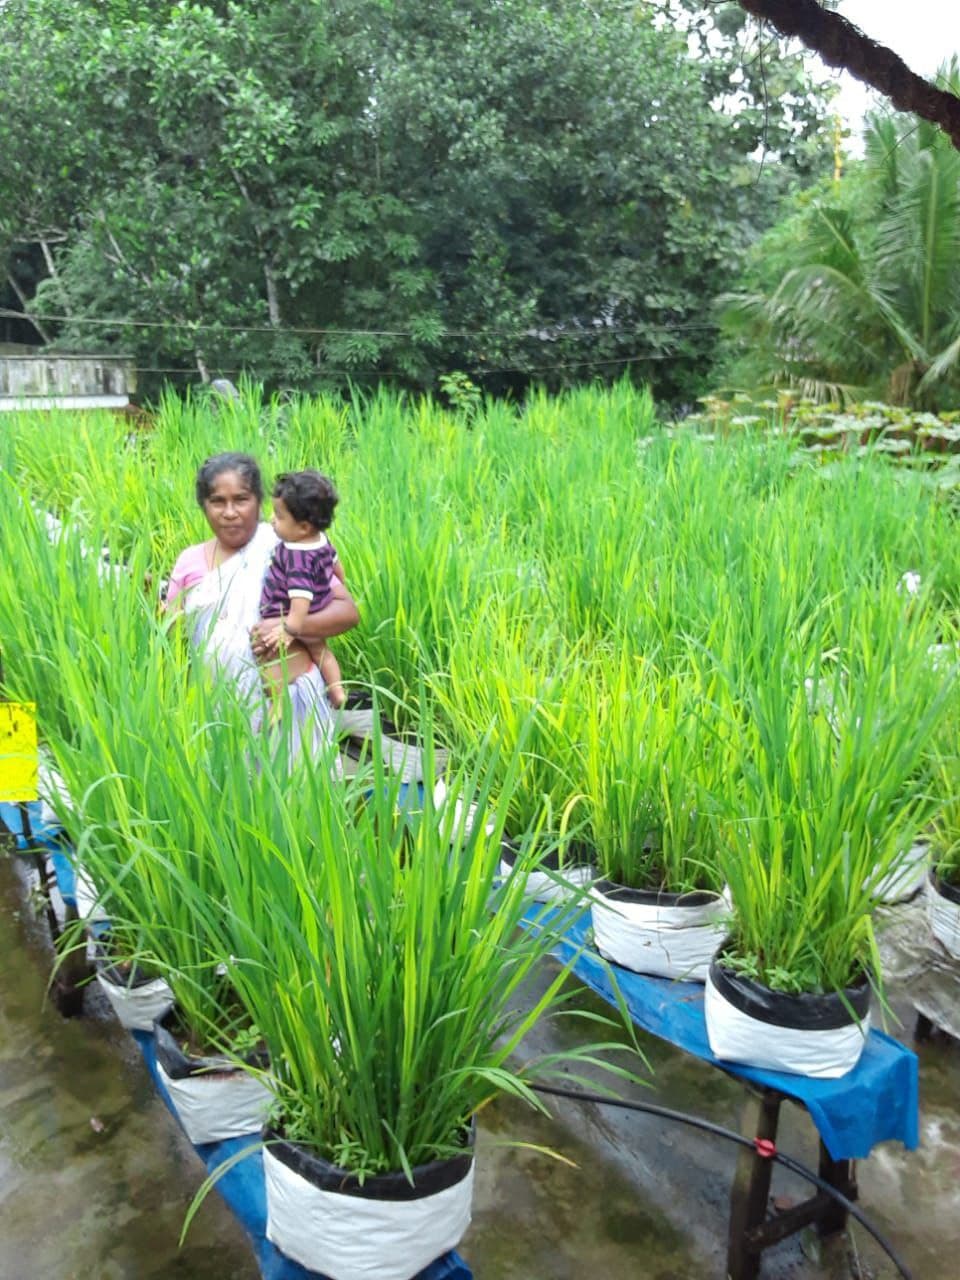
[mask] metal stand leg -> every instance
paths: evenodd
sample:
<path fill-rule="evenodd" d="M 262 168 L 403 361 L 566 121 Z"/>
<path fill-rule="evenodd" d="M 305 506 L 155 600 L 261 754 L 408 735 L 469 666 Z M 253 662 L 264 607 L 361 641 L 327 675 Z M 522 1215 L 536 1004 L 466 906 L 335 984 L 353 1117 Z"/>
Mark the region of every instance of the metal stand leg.
<path fill-rule="evenodd" d="M 82 1015 L 85 986 L 90 976 L 90 968 L 84 950 L 72 950 L 60 960 L 50 990 L 54 1005 L 63 1017 L 73 1017 Z M 44 902 L 44 910 L 55 951 L 60 951 L 60 943 L 65 927 L 78 919 L 76 908 L 64 903 L 65 920 L 62 927 L 53 905 L 52 891 L 56 878 L 44 853 L 38 849 L 32 849 L 32 856 Z M 28 844 L 32 838 L 32 830 L 27 805 L 20 804 L 21 832 Z"/>

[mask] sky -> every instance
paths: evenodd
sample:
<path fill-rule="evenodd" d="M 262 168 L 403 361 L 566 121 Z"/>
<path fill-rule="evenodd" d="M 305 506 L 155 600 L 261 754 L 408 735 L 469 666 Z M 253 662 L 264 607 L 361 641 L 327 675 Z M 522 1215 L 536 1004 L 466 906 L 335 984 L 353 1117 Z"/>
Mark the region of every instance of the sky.
<path fill-rule="evenodd" d="M 960 0 L 841 0 L 839 12 L 873 39 L 897 52 L 913 71 L 930 78 L 943 60 L 953 53 L 960 53 Z M 852 128 L 857 129 L 864 113 L 870 106 L 873 95 L 867 87 L 846 73 L 836 73 L 841 90 L 835 105 Z"/>

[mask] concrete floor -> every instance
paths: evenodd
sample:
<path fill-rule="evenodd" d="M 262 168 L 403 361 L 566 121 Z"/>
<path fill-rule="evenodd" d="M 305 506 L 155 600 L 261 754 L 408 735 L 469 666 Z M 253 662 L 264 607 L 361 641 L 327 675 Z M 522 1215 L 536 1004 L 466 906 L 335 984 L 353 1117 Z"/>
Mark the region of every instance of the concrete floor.
<path fill-rule="evenodd" d="M 65 1021 L 42 999 L 51 960 L 43 931 L 28 910 L 22 878 L 4 858 L 0 862 L 0 939 L 6 959 L 0 980 L 0 1280 L 251 1280 L 258 1274 L 244 1235 L 216 1196 L 210 1196 L 181 1251 L 176 1247 L 184 1212 L 203 1175 L 202 1166 L 154 1091 L 138 1052 L 94 996 L 81 1020 Z M 727 1206 L 735 1149 L 710 1137 L 642 1115 L 589 1105 L 550 1103 L 554 1118 L 537 1115 L 511 1099 L 490 1107 L 481 1119 L 474 1222 L 461 1248 L 479 1280 L 694 1280 L 723 1280 Z M 922 1146 L 916 1154 L 883 1147 L 859 1166 L 862 1206 L 900 1250 L 919 1280 L 953 1280 L 960 1249 L 960 1043 L 937 1037 L 921 1047 Z M 744 1090 L 723 1074 L 646 1036 L 642 1042 L 653 1072 L 650 1088 L 632 1092 L 737 1128 Z M 763 1277 L 832 1280 L 857 1276 L 881 1280 L 897 1274 L 858 1227 L 816 1261 L 814 1241 L 789 1241 L 765 1257 Z M 779 1146 L 810 1164 L 816 1164 L 816 1139 L 801 1109 L 786 1107 Z M 583 1033 L 562 1022 L 540 1028 L 526 1052 L 537 1055 Z M 805 1194 L 790 1178 L 777 1178 L 773 1191 L 782 1197 Z M 552 1147 L 577 1166 L 560 1163 L 516 1142 Z M 606 1006 L 584 991 L 576 997 L 582 1007 L 606 1013 Z M 905 1019 L 910 1014 L 902 992 L 894 991 L 894 1007 Z"/>

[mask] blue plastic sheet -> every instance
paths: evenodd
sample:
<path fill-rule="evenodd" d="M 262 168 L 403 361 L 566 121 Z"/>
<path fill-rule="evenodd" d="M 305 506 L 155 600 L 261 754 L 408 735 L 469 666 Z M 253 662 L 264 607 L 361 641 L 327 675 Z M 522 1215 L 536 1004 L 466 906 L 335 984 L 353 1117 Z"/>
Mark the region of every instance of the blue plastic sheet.
<path fill-rule="evenodd" d="M 0 820 L 15 837 L 18 849 L 41 848 L 46 851 L 54 868 L 58 888 L 65 905 L 76 908 L 76 880 L 73 864 L 60 839 L 61 827 L 46 825 L 41 818 L 40 801 L 31 801 L 25 805 L 30 836 L 25 835 L 21 805 L 0 802 Z"/>
<path fill-rule="evenodd" d="M 555 953 L 563 963 L 575 956 L 573 971 L 579 979 L 609 1002 L 616 1004 L 612 975 L 634 1022 L 646 1031 L 746 1081 L 777 1090 L 801 1103 L 807 1110 L 834 1160 L 866 1158 L 877 1143 L 896 1139 L 912 1150 L 919 1144 L 919 1081 L 917 1056 L 898 1041 L 878 1030 L 871 1030 L 857 1067 L 837 1080 L 823 1080 L 720 1062 L 710 1051 L 705 1025 L 703 984 L 643 976 L 604 961 L 587 944 L 589 914 L 572 927 Z M 528 925 L 551 918 L 539 907 L 529 909 L 525 918 Z"/>

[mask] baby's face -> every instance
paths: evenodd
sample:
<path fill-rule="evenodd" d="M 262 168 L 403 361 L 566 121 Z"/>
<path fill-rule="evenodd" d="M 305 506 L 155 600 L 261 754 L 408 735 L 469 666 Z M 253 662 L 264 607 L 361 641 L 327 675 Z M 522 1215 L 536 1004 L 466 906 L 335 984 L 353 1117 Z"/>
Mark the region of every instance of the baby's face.
<path fill-rule="evenodd" d="M 272 526 L 280 539 L 286 542 L 295 542 L 307 540 L 315 535 L 314 527 L 307 522 L 296 520 L 281 497 L 273 497 L 273 505 Z"/>

